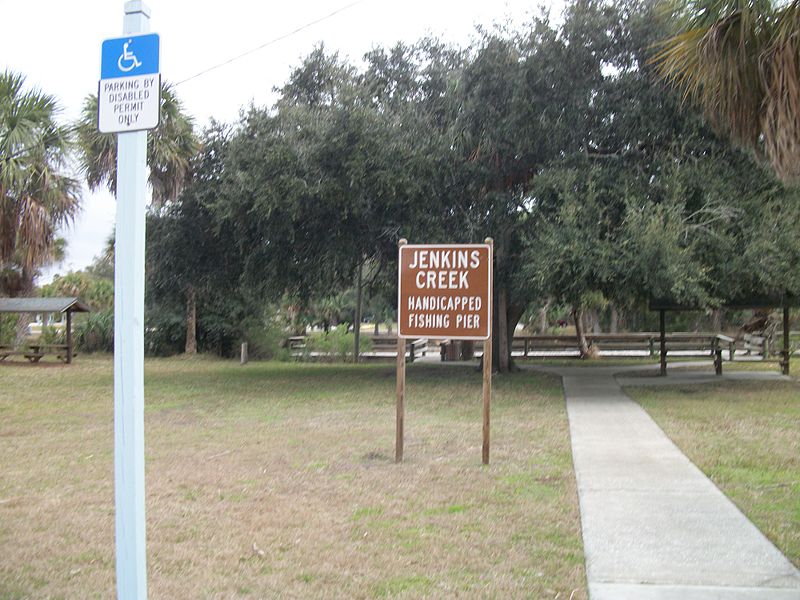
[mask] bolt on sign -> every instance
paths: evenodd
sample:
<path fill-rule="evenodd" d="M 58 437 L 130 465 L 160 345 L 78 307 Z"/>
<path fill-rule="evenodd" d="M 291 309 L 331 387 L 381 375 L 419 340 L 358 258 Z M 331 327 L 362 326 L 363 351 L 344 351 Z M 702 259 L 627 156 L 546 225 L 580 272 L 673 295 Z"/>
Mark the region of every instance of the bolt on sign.
<path fill-rule="evenodd" d="M 461 245 L 402 245 L 399 249 L 398 300 L 399 336 L 404 337 L 420 337 L 462 339 L 488 339 L 491 334 L 492 264 L 492 247 L 487 244 L 465 244 Z"/>

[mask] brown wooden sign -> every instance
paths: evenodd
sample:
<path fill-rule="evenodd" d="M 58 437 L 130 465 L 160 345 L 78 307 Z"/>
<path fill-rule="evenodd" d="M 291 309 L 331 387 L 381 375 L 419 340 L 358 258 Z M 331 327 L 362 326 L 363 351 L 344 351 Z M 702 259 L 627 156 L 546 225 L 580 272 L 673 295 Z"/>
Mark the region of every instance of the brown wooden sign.
<path fill-rule="evenodd" d="M 398 328 L 400 337 L 422 337 L 460 339 L 488 339 L 491 334 L 492 264 L 492 246 L 487 244 L 443 245 L 406 245 L 399 246 L 398 301 Z"/>
<path fill-rule="evenodd" d="M 484 465 L 489 465 L 492 355 L 491 323 L 492 311 L 492 259 L 493 239 L 487 238 L 484 244 L 456 245 L 408 245 L 405 239 L 399 240 L 398 322 L 395 462 L 403 462 L 404 429 L 406 337 L 434 337 L 456 339 L 483 339 L 483 426 L 482 461 Z"/>

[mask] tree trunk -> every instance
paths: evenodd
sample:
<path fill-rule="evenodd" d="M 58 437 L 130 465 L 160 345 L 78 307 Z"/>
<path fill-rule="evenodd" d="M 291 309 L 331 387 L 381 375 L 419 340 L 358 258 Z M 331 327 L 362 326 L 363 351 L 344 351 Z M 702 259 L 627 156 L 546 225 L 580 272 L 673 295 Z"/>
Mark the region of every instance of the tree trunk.
<path fill-rule="evenodd" d="M 393 333 L 392 328 L 392 324 L 391 320 L 387 322 L 387 332 L 390 336 Z"/>
<path fill-rule="evenodd" d="M 374 335 L 379 335 L 379 323 L 376 321 L 374 325 Z"/>
<path fill-rule="evenodd" d="M 358 364 L 360 357 L 360 336 L 362 313 L 363 289 L 363 261 L 358 265 L 357 274 L 356 299 L 356 307 L 354 323 L 354 362 Z"/>
<path fill-rule="evenodd" d="M 713 309 L 711 312 L 711 324 L 712 332 L 720 333 L 722 327 L 722 313 L 720 309 Z"/>
<path fill-rule="evenodd" d="M 492 362 L 493 370 L 499 373 L 508 373 L 514 371 L 515 365 L 511 354 L 513 343 L 513 338 L 516 327 L 527 306 L 521 305 L 509 304 L 507 290 L 502 287 L 496 290 L 495 304 L 493 308 L 492 349 Z"/>
<path fill-rule="evenodd" d="M 599 334 L 601 333 L 599 313 L 596 308 L 591 310 L 589 314 L 591 319 L 591 327 L 593 334 Z"/>
<path fill-rule="evenodd" d="M 514 331 L 527 305 L 519 305 L 511 304 L 509 300 L 509 288 L 505 273 L 506 267 L 505 263 L 510 242 L 510 230 L 503 230 L 502 234 L 494 242 L 494 270 L 492 320 L 492 369 L 499 373 L 508 373 L 514 370 L 514 364 L 511 354 Z"/>
<path fill-rule="evenodd" d="M 581 358 L 589 358 L 589 350 L 583 322 L 583 313 L 582 309 L 573 308 L 572 315 L 576 330 L 576 335 L 578 343 L 580 355 Z"/>
<path fill-rule="evenodd" d="M 31 321 L 32 314 L 28 313 L 20 313 L 17 319 L 15 342 L 17 349 L 25 343 L 28 326 Z M 34 287 L 33 282 L 33 276 L 26 271 L 28 270 L 23 270 L 18 297 L 29 297 L 33 291 Z"/>
<path fill-rule="evenodd" d="M 507 304 L 508 297 L 504 271 L 506 252 L 508 241 L 508 231 L 503 231 L 501 235 L 494 240 L 493 250 L 494 258 L 493 282 L 492 329 L 492 369 L 499 373 L 508 373 L 511 366 L 508 335 Z"/>
<path fill-rule="evenodd" d="M 619 330 L 619 315 L 615 304 L 611 304 L 610 325 L 610 334 L 617 334 Z"/>
<path fill-rule="evenodd" d="M 197 355 L 197 343 L 196 332 L 197 326 L 196 303 L 196 289 L 190 284 L 187 289 L 186 324 L 187 329 L 186 333 L 185 354 Z"/>
<path fill-rule="evenodd" d="M 28 326 L 31 321 L 31 313 L 20 313 L 17 318 L 15 338 L 15 346 L 18 348 L 24 345 L 26 340 Z"/>
<path fill-rule="evenodd" d="M 512 353 L 514 335 L 518 324 L 528 305 L 521 305 L 509 304 L 506 313 L 508 347 L 509 365 L 510 370 L 516 370 L 515 362 Z"/>
<path fill-rule="evenodd" d="M 290 319 L 290 327 L 293 336 L 298 336 L 305 335 L 306 331 L 306 325 L 299 322 L 299 318 L 301 310 L 301 307 L 297 305 L 292 305 L 287 307 L 287 311 Z"/>
<path fill-rule="evenodd" d="M 497 333 L 494 355 L 493 361 L 497 366 L 498 373 L 508 373 L 511 367 L 510 354 L 510 344 L 508 328 L 508 320 L 507 291 L 504 286 L 498 289 L 497 298 L 497 317 L 495 322 Z"/>
<path fill-rule="evenodd" d="M 538 329 L 540 334 L 546 334 L 549 327 L 547 316 L 547 312 L 551 302 L 549 298 L 539 312 L 539 325 Z"/>

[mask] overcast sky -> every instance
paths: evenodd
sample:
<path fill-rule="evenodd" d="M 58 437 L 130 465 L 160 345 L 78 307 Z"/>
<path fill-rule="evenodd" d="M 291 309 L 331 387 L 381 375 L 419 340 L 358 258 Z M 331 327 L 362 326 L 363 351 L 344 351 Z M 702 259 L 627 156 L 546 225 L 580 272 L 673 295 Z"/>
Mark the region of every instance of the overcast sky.
<path fill-rule="evenodd" d="M 161 78 L 176 83 L 225 61 L 263 45 L 318 20 L 323 20 L 234 62 L 177 86 L 176 91 L 200 128 L 212 117 L 228 123 L 237 119 L 241 107 L 253 102 L 260 105 L 273 103 L 272 89 L 284 83 L 290 70 L 320 42 L 357 62 L 374 46 L 390 46 L 399 41 L 412 43 L 428 33 L 458 44 L 468 43 L 478 25 L 487 26 L 510 19 L 515 25 L 525 22 L 542 3 L 519 0 L 408 0 L 399 3 L 382 0 L 296 0 L 288 2 L 254 2 L 250 0 L 227 0 L 215 3 L 183 0 L 150 1 L 152 31 L 161 34 Z M 63 120 L 77 118 L 84 96 L 97 90 L 100 67 L 100 50 L 103 39 L 121 36 L 124 2 L 120 0 L 0 0 L 0 17 L 4 26 L 0 41 L 0 69 L 9 69 L 26 75 L 28 84 L 57 97 L 63 108 Z M 82 215 L 64 234 L 68 241 L 67 258 L 42 279 L 48 279 L 54 271 L 62 273 L 83 268 L 100 252 L 114 225 L 115 201 L 109 194 L 84 191 Z M 561 0 L 546 0 L 545 5 L 553 6 L 553 17 L 560 11 Z M 337 15 L 325 18 L 341 8 Z"/>

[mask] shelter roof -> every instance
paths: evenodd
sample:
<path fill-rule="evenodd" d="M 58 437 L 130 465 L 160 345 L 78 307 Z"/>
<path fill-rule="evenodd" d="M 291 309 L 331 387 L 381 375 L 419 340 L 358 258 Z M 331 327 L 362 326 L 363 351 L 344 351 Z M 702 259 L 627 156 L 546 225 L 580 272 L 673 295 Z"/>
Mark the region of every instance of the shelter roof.
<path fill-rule="evenodd" d="M 18 298 L 0 298 L 0 313 L 53 313 L 76 312 L 91 312 L 91 309 L 77 298 L 73 297 L 50 297 L 48 298 L 20 297 Z"/>

